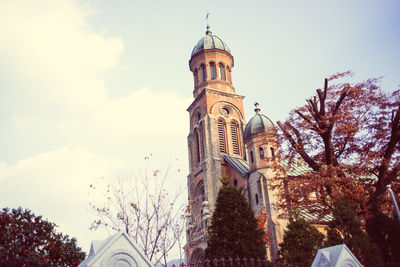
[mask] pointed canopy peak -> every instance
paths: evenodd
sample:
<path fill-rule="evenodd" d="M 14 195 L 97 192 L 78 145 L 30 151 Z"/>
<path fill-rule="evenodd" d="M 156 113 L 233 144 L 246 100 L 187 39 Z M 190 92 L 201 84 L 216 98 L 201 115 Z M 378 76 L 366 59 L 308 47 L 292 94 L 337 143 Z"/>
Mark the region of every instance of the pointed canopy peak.
<path fill-rule="evenodd" d="M 210 27 L 211 26 L 207 25 L 206 30 L 206 35 L 211 35 L 212 33 L 211 29 L 210 31 Z"/>
<path fill-rule="evenodd" d="M 254 105 L 255 107 L 254 111 L 258 114 L 259 114 L 261 109 L 259 107 L 259 103 L 257 102 L 256 101 Z"/>

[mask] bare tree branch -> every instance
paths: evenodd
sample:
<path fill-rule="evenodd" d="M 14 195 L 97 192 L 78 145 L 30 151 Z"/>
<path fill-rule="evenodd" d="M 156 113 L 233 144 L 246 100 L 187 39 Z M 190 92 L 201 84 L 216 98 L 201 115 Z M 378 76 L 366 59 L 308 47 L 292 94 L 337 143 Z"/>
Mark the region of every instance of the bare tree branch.
<path fill-rule="evenodd" d="M 295 179 L 292 175 L 286 184 L 277 180 L 278 185 L 282 199 L 290 199 L 289 204 L 280 201 L 281 207 L 288 208 L 313 204 L 317 203 L 325 207 L 324 212 L 329 211 L 335 198 L 345 197 L 359 206 L 358 214 L 367 220 L 373 204 L 386 211 L 390 208 L 386 193 L 386 185 L 392 182 L 395 192 L 400 190 L 400 184 L 393 181 L 399 181 L 400 169 L 400 88 L 390 95 L 381 90 L 377 84 L 380 79 L 371 79 L 352 85 L 346 83 L 333 84 L 328 87 L 328 81 L 348 76 L 352 73 L 350 72 L 336 74 L 325 80 L 324 89 L 316 89 L 316 95 L 306 100 L 305 105 L 292 111 L 286 121 L 277 123 L 283 134 L 283 144 L 281 154 L 281 158 L 293 159 L 299 170 L 294 167 L 294 172 L 305 169 L 300 167 L 305 163 L 313 170 Z M 312 200 L 309 196 L 318 192 L 317 197 Z M 314 210 L 322 216 L 321 212 Z"/>
<path fill-rule="evenodd" d="M 386 185 L 390 183 L 394 178 L 390 179 L 387 178 L 387 174 L 389 171 L 389 165 L 397 144 L 400 142 L 400 103 L 391 122 L 391 134 L 390 139 L 387 144 L 384 153 L 381 163 L 378 169 L 379 174 L 378 176 L 378 180 L 375 193 L 375 198 L 378 198 L 385 190 Z M 396 175 L 398 172 L 398 168 L 395 168 L 392 175 Z"/>
<path fill-rule="evenodd" d="M 293 147 L 307 163 L 314 171 L 318 171 L 320 167 L 306 152 L 302 143 L 300 134 L 290 123 L 286 122 L 284 127 L 279 121 L 277 123 L 283 132 L 285 136 L 289 141 L 292 145 Z M 288 127 L 292 129 L 292 130 L 295 134 L 297 138 L 298 142 L 295 141 L 287 130 L 286 127 Z"/>
<path fill-rule="evenodd" d="M 119 182 L 112 187 L 107 187 L 107 192 L 105 195 L 100 192 L 107 200 L 104 204 L 96 205 L 91 203 L 91 207 L 99 217 L 92 224 L 91 229 L 96 229 L 102 226 L 106 229 L 116 231 L 123 229 L 135 240 L 145 255 L 155 264 L 165 260 L 168 253 L 177 243 L 181 244 L 182 235 L 184 227 L 183 212 L 183 199 L 179 199 L 182 193 L 181 188 L 174 192 L 169 192 L 166 187 L 169 176 L 169 169 L 162 172 L 158 170 L 152 171 L 152 176 L 147 172 L 135 176 L 131 178 L 130 182 L 126 181 L 125 183 Z"/>

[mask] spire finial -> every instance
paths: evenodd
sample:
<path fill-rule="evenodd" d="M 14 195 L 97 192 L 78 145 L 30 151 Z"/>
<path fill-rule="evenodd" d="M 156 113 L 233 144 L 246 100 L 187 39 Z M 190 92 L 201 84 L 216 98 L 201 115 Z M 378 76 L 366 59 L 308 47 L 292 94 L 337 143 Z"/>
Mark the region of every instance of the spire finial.
<path fill-rule="evenodd" d="M 254 111 L 258 114 L 260 112 L 259 103 L 257 102 L 254 103 L 255 108 Z"/>
<path fill-rule="evenodd" d="M 206 18 L 205 18 L 207 26 L 206 27 L 206 35 L 211 35 L 212 33 L 210 29 L 209 22 L 208 18 L 210 13 L 207 11 L 206 14 Z"/>

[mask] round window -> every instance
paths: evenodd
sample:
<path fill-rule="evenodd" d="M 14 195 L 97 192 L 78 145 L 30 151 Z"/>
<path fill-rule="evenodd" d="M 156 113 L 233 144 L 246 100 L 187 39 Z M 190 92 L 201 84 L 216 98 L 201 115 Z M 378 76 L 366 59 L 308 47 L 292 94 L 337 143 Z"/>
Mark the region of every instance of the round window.
<path fill-rule="evenodd" d="M 226 107 L 222 107 L 224 108 L 221 108 L 221 113 L 226 116 L 230 114 L 230 110 Z"/>

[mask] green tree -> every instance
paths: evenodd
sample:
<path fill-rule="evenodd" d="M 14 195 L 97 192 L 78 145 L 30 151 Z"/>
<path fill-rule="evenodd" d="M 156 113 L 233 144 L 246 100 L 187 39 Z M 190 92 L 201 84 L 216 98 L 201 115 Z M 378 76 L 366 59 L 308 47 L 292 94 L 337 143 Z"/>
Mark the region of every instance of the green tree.
<path fill-rule="evenodd" d="M 41 216 L 36 216 L 28 209 L 24 210 L 20 207 L 12 210 L 5 208 L 0 213 L 0 266 L 77 266 L 85 257 L 85 253 L 81 251 L 81 248 L 77 247 L 75 238 L 70 239 L 67 235 L 55 232 L 55 224 L 41 218 Z"/>
<path fill-rule="evenodd" d="M 372 241 L 378 245 L 381 251 L 382 259 L 384 259 L 385 263 L 394 262 L 400 262 L 400 226 L 398 220 L 390 217 L 383 213 L 378 211 L 368 220 L 367 225 L 367 230 L 368 234 Z"/>
<path fill-rule="evenodd" d="M 291 220 L 287 227 L 287 229 L 284 233 L 283 242 L 279 246 L 279 253 L 280 261 L 286 265 L 292 264 L 295 266 L 310 266 L 319 248 L 321 248 L 323 244 L 324 235 L 318 231 L 315 227 L 306 221 L 302 218 L 297 216 Z"/>
<path fill-rule="evenodd" d="M 371 241 L 369 237 L 363 229 L 361 220 L 357 217 L 355 212 L 356 208 L 355 206 L 350 204 L 347 200 L 339 200 L 334 204 L 334 208 L 332 212 L 333 220 L 329 222 L 327 236 L 326 246 L 332 246 L 345 243 L 355 256 L 363 263 L 367 266 L 377 266 L 375 265 L 383 262 L 380 255 L 380 251 L 377 245 Z"/>
<path fill-rule="evenodd" d="M 208 246 L 205 252 L 208 259 L 233 257 L 231 258 L 265 258 L 266 250 L 266 246 L 264 242 L 264 231 L 259 228 L 253 212 L 250 206 L 240 190 L 225 185 L 219 190 L 217 199 L 216 208 L 213 215 L 211 224 L 208 230 Z"/>

